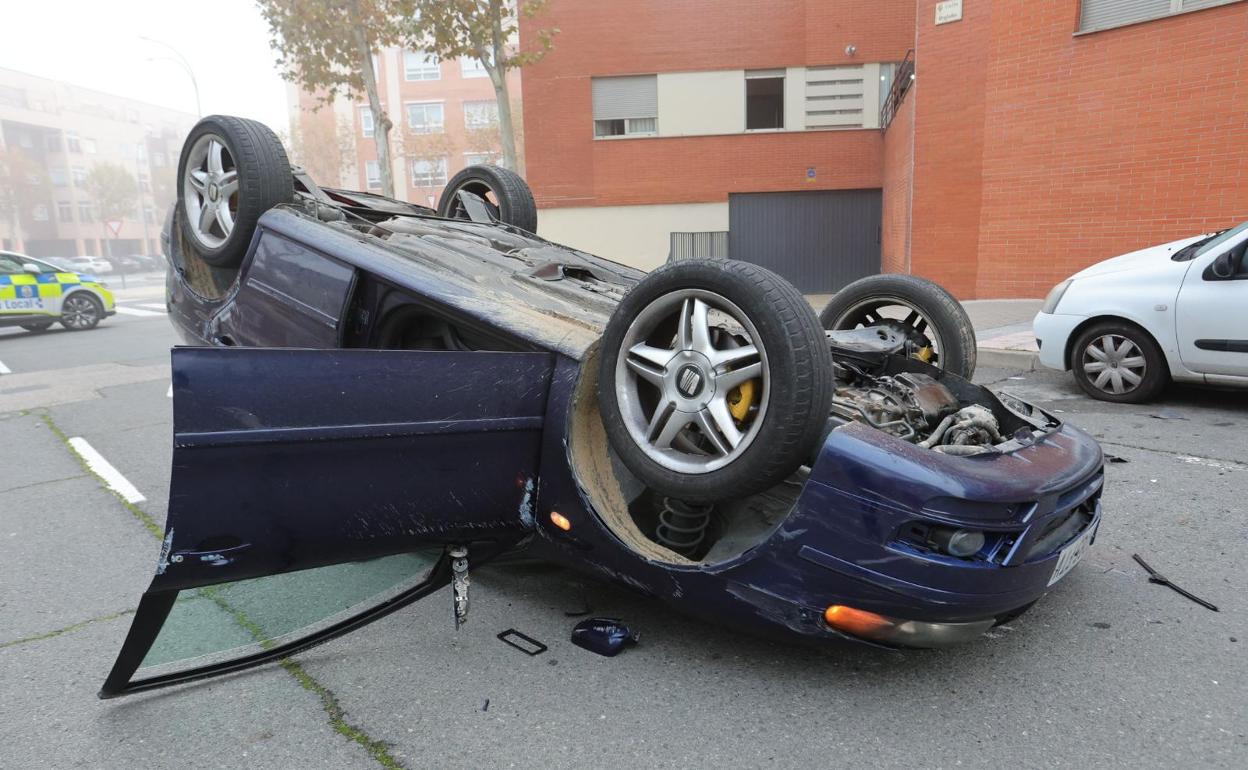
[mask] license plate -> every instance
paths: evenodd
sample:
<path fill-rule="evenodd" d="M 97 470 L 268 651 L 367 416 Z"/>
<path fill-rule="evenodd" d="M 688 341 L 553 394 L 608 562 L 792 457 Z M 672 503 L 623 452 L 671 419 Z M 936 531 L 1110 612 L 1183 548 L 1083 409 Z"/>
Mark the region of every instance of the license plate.
<path fill-rule="evenodd" d="M 1051 586 L 1068 574 L 1080 561 L 1089 548 L 1094 538 L 1098 523 L 1087 530 L 1073 542 L 1062 550 L 1059 555 L 1053 572 L 1047 585 Z"/>

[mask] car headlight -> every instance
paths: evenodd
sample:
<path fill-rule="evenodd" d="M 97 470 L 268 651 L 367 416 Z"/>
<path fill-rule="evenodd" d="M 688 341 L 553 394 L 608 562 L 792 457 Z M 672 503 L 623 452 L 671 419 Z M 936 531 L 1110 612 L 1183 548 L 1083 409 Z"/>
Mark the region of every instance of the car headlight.
<path fill-rule="evenodd" d="M 1053 314 L 1056 310 L 1062 298 L 1073 281 L 1073 279 L 1068 279 L 1053 287 L 1047 296 L 1041 309 L 1041 313 Z"/>

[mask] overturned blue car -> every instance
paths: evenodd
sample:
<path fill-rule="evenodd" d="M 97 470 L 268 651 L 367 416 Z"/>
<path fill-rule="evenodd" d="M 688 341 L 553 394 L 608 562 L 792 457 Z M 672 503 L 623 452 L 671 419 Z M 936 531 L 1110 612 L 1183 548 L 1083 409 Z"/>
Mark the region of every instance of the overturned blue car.
<path fill-rule="evenodd" d="M 1092 438 L 1032 405 L 972 384 L 976 344 L 961 307 L 938 286 L 911 276 L 877 275 L 846 286 L 818 316 L 790 283 L 748 260 L 678 260 L 648 274 L 536 237 L 536 208 L 525 182 L 507 169 L 474 165 L 452 178 L 436 210 L 365 193 L 322 188 L 289 162 L 273 132 L 253 121 L 211 115 L 190 132 L 179 163 L 179 197 L 165 228 L 170 316 L 187 346 L 173 349 L 174 455 L 165 535 L 155 575 L 100 696 L 110 697 L 218 675 L 279 659 L 367 624 L 451 584 L 453 623 L 468 618 L 471 569 L 516 549 L 615 581 L 695 616 L 755 634 L 892 647 L 931 647 L 966 642 L 1022 613 L 1074 567 L 1095 537 L 1101 514 L 1102 452 Z"/>

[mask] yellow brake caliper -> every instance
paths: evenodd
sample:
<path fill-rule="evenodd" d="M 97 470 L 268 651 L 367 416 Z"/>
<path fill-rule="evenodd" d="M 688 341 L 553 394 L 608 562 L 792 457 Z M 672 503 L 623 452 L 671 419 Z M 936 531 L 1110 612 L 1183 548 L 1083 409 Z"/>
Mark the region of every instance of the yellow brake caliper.
<path fill-rule="evenodd" d="M 932 346 L 925 346 L 914 353 L 913 357 L 929 364 L 934 353 Z"/>
<path fill-rule="evenodd" d="M 728 392 L 727 400 L 731 414 L 739 422 L 743 422 L 749 414 L 750 407 L 754 404 L 757 391 L 757 380 L 752 379 L 745 382 Z"/>

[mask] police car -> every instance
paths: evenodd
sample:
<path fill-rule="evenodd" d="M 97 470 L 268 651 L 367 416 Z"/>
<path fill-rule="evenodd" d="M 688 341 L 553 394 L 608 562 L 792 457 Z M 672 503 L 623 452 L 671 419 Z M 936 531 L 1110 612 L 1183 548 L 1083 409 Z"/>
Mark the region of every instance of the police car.
<path fill-rule="evenodd" d="M 113 294 L 96 277 L 67 270 L 47 262 L 11 252 L 0 252 L 0 327 L 19 326 L 29 331 L 45 331 L 58 321 L 67 329 L 76 331 L 94 328 L 104 318 L 116 313 Z"/>

